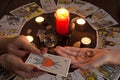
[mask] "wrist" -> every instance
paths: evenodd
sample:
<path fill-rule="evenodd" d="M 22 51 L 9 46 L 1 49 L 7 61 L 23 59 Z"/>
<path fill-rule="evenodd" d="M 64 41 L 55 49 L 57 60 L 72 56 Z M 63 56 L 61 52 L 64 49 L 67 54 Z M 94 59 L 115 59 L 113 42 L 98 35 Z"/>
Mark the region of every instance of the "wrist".
<path fill-rule="evenodd" d="M 120 64 L 119 59 L 120 61 L 120 51 L 119 53 L 120 50 L 113 50 L 115 49 L 108 51 L 110 52 L 109 55 L 109 63 L 114 64 Z"/>

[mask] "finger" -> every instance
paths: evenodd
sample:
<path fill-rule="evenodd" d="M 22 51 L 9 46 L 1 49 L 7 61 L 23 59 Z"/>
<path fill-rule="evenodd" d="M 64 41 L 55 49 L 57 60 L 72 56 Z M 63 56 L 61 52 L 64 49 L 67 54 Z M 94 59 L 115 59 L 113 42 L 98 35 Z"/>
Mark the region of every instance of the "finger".
<path fill-rule="evenodd" d="M 82 64 L 74 64 L 73 67 L 80 67 L 84 69 L 86 69 L 92 67 L 98 67 L 106 63 L 106 61 L 105 63 L 106 59 L 105 61 L 103 56 L 102 59 L 98 57 L 101 55 L 96 55 L 96 56 L 89 58 Z"/>
<path fill-rule="evenodd" d="M 76 56 L 78 54 L 76 52 L 72 51 L 69 49 L 68 49 L 65 47 L 58 46 L 57 49 L 59 49 L 66 54 L 73 56 Z"/>
<path fill-rule="evenodd" d="M 89 65 L 90 64 L 84 64 L 76 63 L 78 64 L 74 64 L 73 63 L 72 68 L 78 68 L 87 69 L 93 66 Z"/>
<path fill-rule="evenodd" d="M 78 63 L 78 62 L 74 56 L 69 56 L 69 59 L 71 59 L 72 64 Z"/>
<path fill-rule="evenodd" d="M 48 49 L 49 48 L 43 48 L 43 50 L 41 52 L 42 54 L 47 53 Z"/>
<path fill-rule="evenodd" d="M 64 57 L 69 58 L 69 55 L 65 53 L 60 49 L 59 49 L 57 46 L 55 50 L 56 52 L 56 53 Z"/>
<path fill-rule="evenodd" d="M 27 50 L 36 54 L 43 54 L 40 52 L 42 51 L 36 48 L 36 47 L 31 44 L 24 44 L 23 47 L 26 51 Z"/>
<path fill-rule="evenodd" d="M 66 49 L 65 52 L 70 55 L 75 56 L 78 54 L 79 50 L 78 49 L 80 48 L 76 48 L 73 50 L 74 47 L 69 47 L 68 46 L 64 47 Z M 75 51 L 75 49 L 76 49 L 76 50 Z"/>
<path fill-rule="evenodd" d="M 16 71 L 16 74 L 24 78 L 30 78 L 37 77 L 46 73 L 46 72 L 40 70 L 38 71 L 27 71 L 29 72 L 18 70 L 20 71 Z"/>
<path fill-rule="evenodd" d="M 72 51 L 78 52 L 80 49 L 81 48 L 72 47 L 68 46 L 64 47 Z"/>
<path fill-rule="evenodd" d="M 23 50 L 13 49 L 15 50 L 10 50 L 9 53 L 12 54 L 13 54 L 21 58 L 22 58 L 28 55 L 29 53 L 27 51 Z"/>
<path fill-rule="evenodd" d="M 77 56 L 76 59 L 79 64 L 80 62 L 80 64 L 85 62 L 85 58 L 84 58 L 80 56 L 81 57 Z"/>

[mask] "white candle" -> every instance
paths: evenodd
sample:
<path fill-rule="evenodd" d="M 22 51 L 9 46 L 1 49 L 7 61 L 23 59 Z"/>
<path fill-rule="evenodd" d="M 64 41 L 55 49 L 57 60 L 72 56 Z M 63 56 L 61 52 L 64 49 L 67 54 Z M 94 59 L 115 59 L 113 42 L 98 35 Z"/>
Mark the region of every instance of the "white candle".
<path fill-rule="evenodd" d="M 81 43 L 85 45 L 87 45 L 91 44 L 91 39 L 88 37 L 84 37 L 81 39 Z"/>
<path fill-rule="evenodd" d="M 33 41 L 33 37 L 31 36 L 26 36 L 26 37 L 30 43 L 31 42 Z"/>
<path fill-rule="evenodd" d="M 80 25 L 84 25 L 86 22 L 84 19 L 80 18 L 76 20 L 76 23 Z"/>
<path fill-rule="evenodd" d="M 39 16 L 40 17 L 36 17 L 35 20 L 37 23 L 40 23 L 44 21 L 44 18 Z"/>

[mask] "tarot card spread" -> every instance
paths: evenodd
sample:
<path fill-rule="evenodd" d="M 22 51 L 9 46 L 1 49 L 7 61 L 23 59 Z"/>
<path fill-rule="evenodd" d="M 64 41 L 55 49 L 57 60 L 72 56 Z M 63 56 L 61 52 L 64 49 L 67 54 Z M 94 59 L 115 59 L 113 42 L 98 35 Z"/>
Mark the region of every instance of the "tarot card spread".
<path fill-rule="evenodd" d="M 32 64 L 39 68 L 40 69 L 45 71 L 48 72 L 56 74 L 63 76 L 65 76 L 66 77 L 68 73 L 71 61 L 67 58 L 61 57 L 62 56 L 57 56 L 45 53 L 42 55 L 38 55 L 33 53 L 32 52 L 26 61 L 27 64 Z"/>

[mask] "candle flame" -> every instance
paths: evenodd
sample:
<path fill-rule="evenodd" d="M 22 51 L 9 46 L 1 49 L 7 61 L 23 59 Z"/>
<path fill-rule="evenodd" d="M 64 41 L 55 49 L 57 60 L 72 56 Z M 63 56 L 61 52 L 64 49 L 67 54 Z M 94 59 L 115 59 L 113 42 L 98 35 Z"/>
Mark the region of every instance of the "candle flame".
<path fill-rule="evenodd" d="M 26 37 L 30 43 L 31 42 L 33 41 L 33 37 L 31 36 L 26 36 Z"/>
<path fill-rule="evenodd" d="M 91 39 L 88 37 L 83 37 L 81 40 L 82 43 L 88 45 L 91 43 Z"/>
<path fill-rule="evenodd" d="M 80 18 L 78 19 L 77 19 L 76 23 L 82 25 L 84 25 L 86 22 L 84 19 Z"/>
<path fill-rule="evenodd" d="M 62 9 L 58 9 L 56 12 L 56 17 L 63 18 L 65 18 L 69 16 L 69 11 L 67 9 L 61 8 Z"/>

